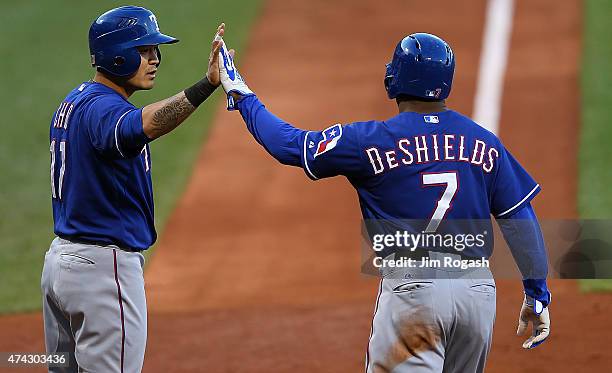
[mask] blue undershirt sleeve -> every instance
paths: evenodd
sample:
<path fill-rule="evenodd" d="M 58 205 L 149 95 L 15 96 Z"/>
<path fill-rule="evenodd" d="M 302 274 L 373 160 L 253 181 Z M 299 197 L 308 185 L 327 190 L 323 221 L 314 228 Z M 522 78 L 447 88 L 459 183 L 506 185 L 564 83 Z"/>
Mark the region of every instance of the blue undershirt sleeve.
<path fill-rule="evenodd" d="M 280 162 L 287 165 L 302 167 L 309 178 L 314 180 L 341 175 L 349 177 L 359 174 L 362 170 L 362 164 L 358 142 L 358 133 L 355 124 L 347 125 L 335 124 L 323 130 L 307 131 L 296 128 L 269 112 L 254 94 L 240 99 L 236 104 L 249 131 L 260 145 L 264 147 L 267 152 Z"/>
<path fill-rule="evenodd" d="M 265 150 L 282 164 L 301 167 L 301 150 L 305 135 L 307 131 L 296 128 L 269 112 L 256 96 L 252 95 L 245 97 L 238 101 L 237 105 L 249 131 L 258 143 L 263 146 Z"/>
<path fill-rule="evenodd" d="M 523 284 L 526 294 L 541 302 L 546 306 L 550 303 L 550 293 L 547 288 L 546 281 L 548 270 L 548 263 L 545 245 L 541 229 L 534 211 L 530 203 L 527 203 L 518 210 L 509 216 L 505 216 L 497 219 L 499 226 L 523 277 Z"/>

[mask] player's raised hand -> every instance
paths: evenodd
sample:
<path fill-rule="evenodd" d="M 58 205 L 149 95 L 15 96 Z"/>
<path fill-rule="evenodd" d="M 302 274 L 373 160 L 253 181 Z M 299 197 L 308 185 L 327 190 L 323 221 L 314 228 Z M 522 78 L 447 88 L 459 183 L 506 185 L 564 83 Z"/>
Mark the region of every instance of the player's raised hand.
<path fill-rule="evenodd" d="M 228 50 L 224 42 L 221 46 L 219 53 L 219 70 L 221 83 L 225 92 L 227 93 L 228 103 L 227 109 L 231 111 L 236 109 L 235 103 L 238 98 L 249 95 L 253 95 L 251 89 L 247 86 L 242 77 L 237 70 L 233 62 L 235 53 L 235 50 Z"/>
<path fill-rule="evenodd" d="M 517 334 L 519 336 L 523 335 L 527 329 L 530 322 L 533 324 L 533 328 L 532 335 L 523 343 L 522 347 L 526 349 L 531 349 L 543 343 L 549 335 L 550 331 L 550 317 L 548 307 L 544 307 L 540 301 L 536 300 L 531 297 L 526 295 L 521 309 L 518 323 Z"/>
<path fill-rule="evenodd" d="M 221 84 L 219 70 L 219 52 L 223 42 L 224 29 L 225 25 L 223 22 L 218 27 L 213 40 L 209 57 L 207 74 L 206 75 L 210 83 L 215 86 L 219 86 Z"/>

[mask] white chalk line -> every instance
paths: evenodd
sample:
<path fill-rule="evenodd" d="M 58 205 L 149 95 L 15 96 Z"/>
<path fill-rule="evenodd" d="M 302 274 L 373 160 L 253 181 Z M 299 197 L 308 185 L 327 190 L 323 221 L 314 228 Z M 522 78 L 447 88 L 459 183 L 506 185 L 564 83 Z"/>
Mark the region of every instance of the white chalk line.
<path fill-rule="evenodd" d="M 472 116 L 474 121 L 497 135 L 498 132 L 503 93 L 504 81 L 511 38 L 514 9 L 514 0 L 488 0 L 481 53 L 480 57 L 476 91 Z"/>

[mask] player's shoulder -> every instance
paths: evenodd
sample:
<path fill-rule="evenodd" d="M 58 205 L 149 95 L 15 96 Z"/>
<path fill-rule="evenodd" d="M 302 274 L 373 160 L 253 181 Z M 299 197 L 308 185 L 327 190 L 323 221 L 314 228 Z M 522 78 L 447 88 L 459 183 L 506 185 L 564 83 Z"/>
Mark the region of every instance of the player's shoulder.
<path fill-rule="evenodd" d="M 134 105 L 133 105 L 117 92 L 111 88 L 99 83 L 89 81 L 81 84 L 74 90 L 75 100 L 78 100 L 82 109 L 95 112 L 107 112 L 113 109 L 121 109 L 125 108 L 126 110 L 135 109 Z"/>
<path fill-rule="evenodd" d="M 356 122 L 344 123 L 338 122 L 331 125 L 320 131 L 321 134 L 325 137 L 333 137 L 346 139 L 347 138 L 351 139 L 355 139 L 362 135 L 366 132 L 374 127 L 373 125 L 375 121 L 369 121 L 365 122 Z"/>
<path fill-rule="evenodd" d="M 499 143 L 500 141 L 496 134 L 495 134 L 486 128 L 476 122 L 471 118 L 457 111 L 453 110 L 448 110 L 448 119 L 452 121 L 451 125 L 461 127 L 462 131 L 469 132 L 474 137 L 478 138 L 492 142 Z"/>
<path fill-rule="evenodd" d="M 70 101 L 74 104 L 74 115 L 80 118 L 84 125 L 97 127 L 108 124 L 113 124 L 117 122 L 117 118 L 121 117 L 127 113 L 138 109 L 117 92 L 111 88 L 99 83 L 89 81 L 81 84 L 71 93 L 72 97 Z"/>
<path fill-rule="evenodd" d="M 367 121 L 360 121 L 348 123 L 342 125 L 343 131 L 347 136 L 357 138 L 361 138 L 366 137 L 374 132 L 383 125 L 384 121 L 372 120 Z"/>
<path fill-rule="evenodd" d="M 314 156 L 315 158 L 334 149 L 338 149 L 353 150 L 359 147 L 360 140 L 364 135 L 364 131 L 367 131 L 369 122 L 353 122 L 349 123 L 336 123 L 318 131 L 308 131 L 305 137 L 304 146 L 315 150 Z"/>

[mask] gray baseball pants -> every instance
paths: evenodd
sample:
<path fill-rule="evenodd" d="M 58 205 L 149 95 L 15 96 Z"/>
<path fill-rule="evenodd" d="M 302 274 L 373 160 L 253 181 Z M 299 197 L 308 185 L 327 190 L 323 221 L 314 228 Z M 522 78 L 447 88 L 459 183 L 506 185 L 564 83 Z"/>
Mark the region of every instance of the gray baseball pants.
<path fill-rule="evenodd" d="M 143 365 L 147 333 L 147 316 L 143 272 L 144 258 L 141 253 L 125 251 L 113 245 L 103 246 L 75 243 L 56 237 L 46 254 L 41 281 L 45 339 L 47 353 L 70 352 L 70 366 L 49 368 L 49 372 L 74 372 L 127 373 L 140 372 Z"/>
<path fill-rule="evenodd" d="M 496 310 L 496 292 L 494 280 L 488 267 L 468 270 L 439 268 L 410 268 L 386 274 L 381 281 L 372 326 L 372 330 L 366 357 L 366 373 L 462 373 L 483 372 L 487 356 L 490 349 Z M 437 258 L 436 253 L 429 253 L 430 258 Z"/>

